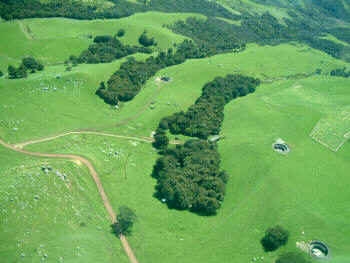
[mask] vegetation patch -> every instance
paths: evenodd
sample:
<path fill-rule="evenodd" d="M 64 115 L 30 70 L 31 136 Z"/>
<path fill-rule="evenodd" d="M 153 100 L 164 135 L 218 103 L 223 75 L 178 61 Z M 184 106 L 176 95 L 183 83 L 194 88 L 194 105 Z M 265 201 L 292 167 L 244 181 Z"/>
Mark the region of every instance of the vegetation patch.
<path fill-rule="evenodd" d="M 332 76 L 336 76 L 340 77 L 349 78 L 350 76 L 350 70 L 348 70 L 344 67 L 342 68 L 338 68 L 331 71 L 330 74 Z"/>
<path fill-rule="evenodd" d="M 115 37 L 107 35 L 103 35 L 101 36 L 96 36 L 93 41 L 94 43 L 89 46 L 87 50 L 85 50 L 77 57 L 73 55 L 69 57 L 69 60 L 65 63 L 71 63 L 75 65 L 79 63 L 95 64 L 100 63 L 107 63 L 112 61 L 138 52 L 143 53 L 152 53 L 152 49 L 145 47 L 132 46 L 128 45 L 124 45 Z"/>
<path fill-rule="evenodd" d="M 319 39 L 322 34 L 323 27 L 319 25 L 314 25 L 302 18 L 295 16 L 291 19 L 286 18 L 283 25 L 276 18 L 267 12 L 260 15 L 251 15 L 247 14 L 241 17 L 241 25 L 231 24 L 218 18 L 209 18 L 205 20 L 189 18 L 185 22 L 181 21 L 170 26 L 174 31 L 192 38 L 199 44 L 205 47 L 211 55 L 217 53 L 231 51 L 239 51 L 243 49 L 247 43 L 255 42 L 261 44 L 278 44 L 293 41 L 297 41 L 305 43 L 316 49 L 319 49 L 332 56 L 338 58 L 348 59 L 347 55 L 348 49 L 346 46 L 327 39 Z"/>
<path fill-rule="evenodd" d="M 119 209 L 117 216 L 117 221 L 111 226 L 113 231 L 118 237 L 122 234 L 123 235 L 129 235 L 131 234 L 133 225 L 136 219 L 136 215 L 134 211 L 128 207 L 126 206 L 120 206 Z"/>
<path fill-rule="evenodd" d="M 44 68 L 43 64 L 42 64 L 36 60 L 32 57 L 27 57 L 22 59 L 22 62 L 18 68 L 15 67 L 11 65 L 8 66 L 8 75 L 9 79 L 13 79 L 26 78 L 27 76 L 27 72 L 34 73 L 37 71 L 42 71 Z"/>
<path fill-rule="evenodd" d="M 258 79 L 237 75 L 229 75 L 224 78 L 218 77 L 213 81 L 206 84 L 202 90 L 202 94 L 195 104 L 189 108 L 188 112 L 177 113 L 170 117 L 163 118 L 160 122 L 154 138 L 153 146 L 160 150 L 163 156 L 156 163 L 154 167 L 153 176 L 157 179 L 156 194 L 157 197 L 167 203 L 169 207 L 173 207 L 179 209 L 186 209 L 200 214 L 209 215 L 215 214 L 224 198 L 225 190 L 225 184 L 227 183 L 228 177 L 224 171 L 220 171 L 220 156 L 217 150 L 216 142 L 204 140 L 210 135 L 219 133 L 223 118 L 224 105 L 237 97 L 246 95 L 255 91 L 255 87 L 260 83 Z M 172 134 L 180 134 L 199 138 L 201 139 L 189 140 L 182 146 L 178 146 L 174 149 L 168 149 L 168 140 L 166 132 L 169 129 Z"/>
<path fill-rule="evenodd" d="M 289 232 L 282 227 L 280 226 L 276 226 L 270 228 L 266 230 L 265 235 L 261 240 L 261 243 L 265 251 L 268 252 L 274 251 L 278 249 L 278 248 L 287 244 L 289 235 Z"/>
<path fill-rule="evenodd" d="M 107 82 L 106 86 L 104 82 L 101 82 L 96 94 L 104 100 L 107 104 L 117 105 L 119 101 L 128 101 L 134 98 L 139 92 L 143 84 L 145 84 L 148 79 L 156 74 L 156 72 L 163 68 L 183 63 L 187 58 L 198 58 L 203 56 L 200 48 L 196 46 L 191 40 L 186 40 L 180 44 L 175 53 L 172 48 L 168 49 L 167 52 L 161 51 L 157 57 L 152 56 L 147 58 L 145 62 L 141 61 L 137 61 L 133 58 L 128 59 L 128 61 L 122 64 L 119 70 L 112 75 Z"/>
<path fill-rule="evenodd" d="M 237 17 L 220 5 L 214 2 L 205 0 L 175 0 L 170 2 L 166 0 L 157 0 L 147 1 L 139 0 L 135 1 L 119 0 L 110 0 L 114 5 L 103 8 L 99 8 L 93 4 L 88 4 L 81 1 L 67 0 L 62 0 L 56 1 L 50 0 L 45 2 L 38 0 L 27 1 L 15 0 L 6 1 L 2 0 L 0 3 L 0 16 L 6 20 L 26 18 L 37 17 L 65 17 L 79 19 L 115 18 L 119 18 L 129 16 L 137 12 L 157 11 L 166 12 L 182 12 L 201 13 L 210 16 L 221 16 L 227 18 L 233 18 Z"/>

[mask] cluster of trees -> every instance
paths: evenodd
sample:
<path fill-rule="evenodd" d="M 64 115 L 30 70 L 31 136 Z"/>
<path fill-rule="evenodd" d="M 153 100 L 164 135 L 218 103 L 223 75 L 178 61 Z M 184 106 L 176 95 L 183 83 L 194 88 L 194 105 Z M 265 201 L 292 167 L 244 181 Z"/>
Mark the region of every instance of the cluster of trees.
<path fill-rule="evenodd" d="M 246 95 L 255 91 L 256 86 L 260 83 L 258 79 L 237 74 L 235 75 L 227 75 L 225 78 L 221 77 L 217 77 L 212 81 L 204 85 L 201 96 L 197 100 L 194 105 L 189 108 L 187 112 L 182 111 L 171 116 L 163 119 L 160 124 L 163 127 L 167 127 L 172 134 L 179 134 L 206 139 L 211 135 L 219 134 L 221 125 L 224 118 L 224 108 L 225 104 L 238 97 Z M 157 144 L 157 137 L 155 137 Z"/>
<path fill-rule="evenodd" d="M 330 74 L 332 76 L 338 76 L 346 78 L 350 77 L 350 70 L 346 70 L 345 66 L 344 68 L 338 68 L 331 71 Z"/>
<path fill-rule="evenodd" d="M 94 6 L 84 4 L 79 1 L 69 0 L 55 1 L 51 1 L 43 3 L 39 0 L 23 1 L 25 0 L 0 0 L 0 15 L 3 19 L 7 20 L 16 19 L 20 19 L 34 17 L 66 17 L 78 19 L 90 19 L 97 18 L 96 15 L 97 8 Z"/>
<path fill-rule="evenodd" d="M 180 209 L 187 209 L 200 214 L 209 215 L 215 214 L 217 209 L 220 207 L 225 195 L 225 188 L 228 178 L 226 172 L 220 170 L 220 156 L 217 150 L 216 143 L 205 140 L 210 134 L 218 134 L 223 120 L 223 115 L 224 105 L 233 99 L 239 96 L 244 96 L 251 92 L 255 92 L 255 87 L 261 82 L 257 79 L 240 75 L 229 75 L 224 78 L 218 77 L 208 83 L 203 87 L 202 94 L 186 113 L 177 113 L 172 116 L 163 118 L 159 123 L 155 136 L 153 146 L 158 149 L 162 157 L 158 159 L 154 167 L 153 176 L 157 179 L 156 194 L 157 197 L 165 200 L 169 207 Z M 178 145 L 174 148 L 168 147 L 169 140 L 167 136 L 168 129 L 172 134 L 181 134 L 199 138 L 187 140 L 184 145 Z"/>
<path fill-rule="evenodd" d="M 189 37 L 193 39 L 197 45 L 201 48 L 204 57 L 214 55 L 219 53 L 244 50 L 246 44 L 235 34 L 233 30 L 232 25 L 222 20 L 215 18 L 209 18 L 205 20 L 190 17 L 183 21 L 179 21 L 169 27 L 175 32 Z"/>
<path fill-rule="evenodd" d="M 170 12 L 191 12 L 200 13 L 209 16 L 219 16 L 227 18 L 237 17 L 220 5 L 208 0 L 175 0 L 171 1 L 163 0 L 156 0 L 148 1 L 140 0 L 136 3 L 125 0 L 109 0 L 116 5 L 107 8 L 91 3 L 85 3 L 84 1 L 66 0 L 55 0 L 43 2 L 39 0 L 23 1 L 25 0 L 0 0 L 0 16 L 6 20 L 27 18 L 34 17 L 66 17 L 78 19 L 116 18 L 119 18 L 129 16 L 137 12 L 155 11 Z"/>
<path fill-rule="evenodd" d="M 147 33 L 145 30 L 140 36 L 138 40 L 140 44 L 144 46 L 145 47 L 149 47 L 157 44 L 154 38 L 155 37 L 148 37 Z"/>
<path fill-rule="evenodd" d="M 32 57 L 26 57 L 22 59 L 22 62 L 18 68 L 17 66 L 17 68 L 11 65 L 8 66 L 8 77 L 11 79 L 26 78 L 29 70 L 30 73 L 34 73 L 37 71 L 42 71 L 44 68 L 43 64 L 42 64 Z"/>
<path fill-rule="evenodd" d="M 131 234 L 132 228 L 134 223 L 136 219 L 137 218 L 135 213 L 133 210 L 126 206 L 122 206 L 120 207 L 119 208 L 119 212 L 117 215 L 117 219 L 115 223 L 111 225 L 112 229 L 112 230 L 115 234 L 115 235 L 119 237 L 122 233 L 122 235 L 127 235 Z"/>
<path fill-rule="evenodd" d="M 312 0 L 312 3 L 317 6 L 320 7 L 320 10 L 327 15 L 330 16 L 340 19 L 344 19 L 345 20 L 350 21 L 350 13 L 346 7 L 344 6 L 344 2 L 341 0 Z"/>
<path fill-rule="evenodd" d="M 341 58 L 346 47 L 343 45 L 332 41 L 327 39 L 323 39 L 316 37 L 308 37 L 304 36 L 303 41 L 313 48 L 320 50 L 336 58 Z"/>
<path fill-rule="evenodd" d="M 128 101 L 138 94 L 143 84 L 158 71 L 163 68 L 182 63 L 189 58 L 197 58 L 202 56 L 200 50 L 191 40 L 186 40 L 178 46 L 176 52 L 171 48 L 166 51 L 162 51 L 155 57 L 151 56 L 144 61 L 137 61 L 133 58 L 130 58 L 124 63 L 120 67 L 108 80 L 107 86 L 103 81 L 96 92 L 96 94 L 100 97 L 107 103 L 113 105 L 117 105 L 119 101 Z"/>
<path fill-rule="evenodd" d="M 277 250 L 278 248 L 287 244 L 289 236 L 289 232 L 282 227 L 277 225 L 266 230 L 265 235 L 261 240 L 261 243 L 265 251 L 268 252 Z"/>
<path fill-rule="evenodd" d="M 215 214 L 224 198 L 225 192 L 225 185 L 228 179 L 227 173 L 220 171 L 220 156 L 215 145 L 203 140 L 193 139 L 188 141 L 183 145 L 179 145 L 174 149 L 169 149 L 165 151 L 162 157 L 158 159 L 154 167 L 153 175 L 157 180 L 156 191 L 156 196 L 161 199 L 165 199 L 169 207 L 180 209 L 187 209 L 191 211 L 206 215 L 210 215 Z"/>
<path fill-rule="evenodd" d="M 123 45 L 120 40 L 115 37 L 107 35 L 97 36 L 94 39 L 92 44 L 77 57 L 73 55 L 69 57 L 68 63 L 72 63 L 73 65 L 83 63 L 93 64 L 100 63 L 107 63 L 112 61 L 138 52 L 145 53 L 152 53 L 152 49 L 145 47 L 140 47 L 127 45 Z M 121 35 L 123 33 L 117 32 Z"/>
<path fill-rule="evenodd" d="M 244 49 L 246 43 L 254 42 L 262 44 L 277 44 L 290 41 L 299 41 L 307 44 L 316 49 L 321 50 L 334 57 L 339 58 L 343 58 L 347 50 L 344 45 L 325 39 L 319 38 L 323 33 L 323 27 L 306 16 L 299 16 L 291 11 L 290 13 L 291 19 L 285 19 L 285 23 L 281 24 L 275 17 L 268 13 L 253 16 L 248 14 L 241 15 L 241 25 L 230 24 L 220 19 L 214 18 L 209 18 L 205 20 L 193 18 L 188 18 L 185 22 L 179 21 L 170 27 L 173 31 L 190 37 L 200 46 L 207 49 L 208 56 L 223 52 L 233 51 L 239 51 Z M 335 30 L 336 33 L 341 34 L 339 30 Z M 343 38 L 347 38 L 345 35 Z"/>

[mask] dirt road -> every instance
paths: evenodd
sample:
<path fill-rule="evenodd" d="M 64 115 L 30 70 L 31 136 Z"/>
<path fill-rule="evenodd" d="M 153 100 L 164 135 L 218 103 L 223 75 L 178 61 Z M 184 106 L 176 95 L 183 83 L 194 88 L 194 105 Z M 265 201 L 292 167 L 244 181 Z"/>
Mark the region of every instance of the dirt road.
<path fill-rule="evenodd" d="M 16 144 L 14 146 L 18 148 L 23 148 L 26 146 L 39 143 L 53 140 L 70 135 L 79 135 L 86 134 L 111 137 L 122 139 L 126 139 L 131 140 L 151 143 L 155 140 L 151 137 L 144 137 L 128 136 L 112 134 L 102 132 L 92 131 L 70 131 L 72 132 L 68 132 L 52 136 L 41 138 L 36 140 L 32 140 Z"/>
<path fill-rule="evenodd" d="M 13 146 L 20 149 L 24 148 L 26 146 L 30 145 L 49 141 L 53 140 L 70 135 L 80 135 L 84 134 L 101 136 L 112 137 L 116 138 L 143 142 L 150 143 L 154 142 L 154 139 L 151 137 L 133 136 L 129 136 L 119 135 L 101 132 L 95 131 L 70 131 L 72 132 L 68 132 L 52 136 L 42 138 L 34 140 L 30 140 L 25 142 L 14 144 Z M 175 141 L 171 141 L 168 143 L 174 145 L 181 144 L 183 142 L 174 140 Z"/>
<path fill-rule="evenodd" d="M 67 154 L 52 154 L 46 153 L 32 152 L 24 150 L 17 146 L 9 144 L 0 139 L 0 144 L 6 148 L 20 153 L 32 156 L 48 158 L 65 159 L 74 161 L 78 161 L 85 165 L 88 169 L 98 189 L 100 196 L 107 211 L 110 217 L 112 223 L 116 223 L 116 215 L 106 194 L 103 187 L 97 172 L 94 167 L 90 161 L 82 157 L 77 155 Z M 120 239 L 122 243 L 124 249 L 131 263 L 138 263 L 138 262 L 125 236 L 121 236 Z"/>

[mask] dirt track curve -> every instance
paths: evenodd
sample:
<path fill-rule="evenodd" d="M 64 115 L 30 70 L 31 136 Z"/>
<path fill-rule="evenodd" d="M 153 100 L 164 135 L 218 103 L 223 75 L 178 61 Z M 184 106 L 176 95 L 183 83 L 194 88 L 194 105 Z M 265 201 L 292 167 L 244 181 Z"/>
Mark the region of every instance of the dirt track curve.
<path fill-rule="evenodd" d="M 0 144 L 6 148 L 20 153 L 32 156 L 50 158 L 63 159 L 67 159 L 80 162 L 85 165 L 88 169 L 98 189 L 100 196 L 107 211 L 110 217 L 112 223 L 116 223 L 116 215 L 106 194 L 103 187 L 97 172 L 94 167 L 90 161 L 82 157 L 77 155 L 67 154 L 54 154 L 34 152 L 27 151 L 22 149 L 18 146 L 9 144 L 0 139 Z M 138 262 L 125 236 L 121 235 L 120 237 L 124 250 L 128 257 L 131 263 L 138 263 Z M 24 145 L 28 145 L 28 143 Z"/>
<path fill-rule="evenodd" d="M 78 135 L 87 134 L 101 136 L 112 137 L 122 139 L 138 141 L 149 143 L 155 142 L 153 141 L 155 140 L 151 137 L 146 137 L 138 136 L 140 137 L 134 136 L 129 136 L 119 135 L 101 132 L 95 131 L 70 131 L 72 132 L 68 132 L 48 137 L 45 137 L 40 139 L 27 141 L 26 142 L 18 143 L 13 145 L 14 147 L 22 149 L 26 146 L 39 143 L 45 142 L 53 140 L 70 135 Z M 178 144 L 183 144 L 181 143 L 183 142 L 174 140 L 175 141 L 170 141 L 169 144 L 177 145 Z"/>
<path fill-rule="evenodd" d="M 92 131 L 70 131 L 72 132 L 68 132 L 48 137 L 41 138 L 36 140 L 32 140 L 16 144 L 14 146 L 18 148 L 22 148 L 29 145 L 44 142 L 53 140 L 70 135 L 77 135 L 86 134 L 102 136 L 111 137 L 122 139 L 126 139 L 151 143 L 154 141 L 153 138 L 149 137 L 144 137 L 128 136 L 112 134 L 102 132 Z"/>

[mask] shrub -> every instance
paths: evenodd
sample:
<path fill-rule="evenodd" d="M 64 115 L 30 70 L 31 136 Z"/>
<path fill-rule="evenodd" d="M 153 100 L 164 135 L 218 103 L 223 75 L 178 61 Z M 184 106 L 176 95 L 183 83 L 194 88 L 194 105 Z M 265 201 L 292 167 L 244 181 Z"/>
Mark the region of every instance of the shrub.
<path fill-rule="evenodd" d="M 120 29 L 117 33 L 117 37 L 123 37 L 125 34 L 125 30 L 124 29 Z"/>
<path fill-rule="evenodd" d="M 282 226 L 276 226 L 271 228 L 270 228 L 265 232 L 265 236 L 261 239 L 261 243 L 265 251 L 268 252 L 277 250 L 280 247 L 284 245 L 288 242 L 289 232 L 281 227 Z"/>
<path fill-rule="evenodd" d="M 0 69 L 0 77 L 2 77 L 4 75 L 2 71 Z"/>

